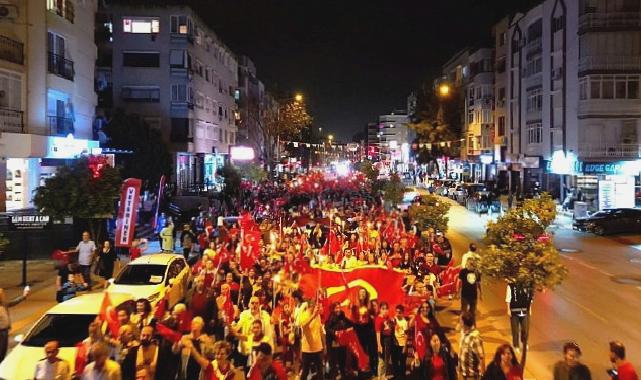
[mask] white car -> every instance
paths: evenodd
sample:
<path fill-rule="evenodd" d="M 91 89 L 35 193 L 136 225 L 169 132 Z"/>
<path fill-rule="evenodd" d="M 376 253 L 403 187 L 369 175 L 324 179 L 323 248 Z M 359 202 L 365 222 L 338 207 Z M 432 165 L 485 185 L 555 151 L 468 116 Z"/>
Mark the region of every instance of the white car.
<path fill-rule="evenodd" d="M 114 279 L 110 280 L 106 292 L 125 293 L 130 294 L 134 299 L 145 298 L 149 300 L 153 306 L 169 292 L 168 306 L 172 307 L 177 303 L 183 300 L 190 285 L 191 275 L 188 265 L 183 256 L 164 253 L 155 253 L 142 256 L 129 263 L 118 273 Z"/>
<path fill-rule="evenodd" d="M 0 364 L 0 380 L 20 380 L 33 379 L 37 362 L 45 357 L 44 346 L 48 341 L 57 340 L 60 345 L 59 357 L 68 361 L 73 372 L 76 350 L 75 346 L 88 336 L 88 326 L 98 316 L 104 297 L 104 293 L 92 293 L 79 296 L 58 304 L 47 311 L 30 330 L 22 340 L 19 335 L 15 338 L 19 342 Z M 114 293 L 109 295 L 112 305 L 119 306 L 125 304 L 132 310 L 135 306 L 131 295 Z"/>
<path fill-rule="evenodd" d="M 416 201 L 419 196 L 420 198 L 420 193 L 415 190 L 417 189 L 411 188 L 407 188 L 407 191 L 403 194 L 403 198 L 401 202 L 398 204 L 398 208 L 403 211 L 409 209 L 410 206 Z"/>

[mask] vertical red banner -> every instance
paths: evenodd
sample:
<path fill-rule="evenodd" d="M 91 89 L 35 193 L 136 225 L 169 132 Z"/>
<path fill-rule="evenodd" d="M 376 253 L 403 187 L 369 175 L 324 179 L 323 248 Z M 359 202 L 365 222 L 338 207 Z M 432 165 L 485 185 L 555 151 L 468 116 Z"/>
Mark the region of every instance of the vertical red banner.
<path fill-rule="evenodd" d="M 118 247 L 130 247 L 134 238 L 135 226 L 140 198 L 141 180 L 134 178 L 129 178 L 124 181 L 121 190 L 121 196 L 119 209 L 116 223 L 115 246 Z"/>

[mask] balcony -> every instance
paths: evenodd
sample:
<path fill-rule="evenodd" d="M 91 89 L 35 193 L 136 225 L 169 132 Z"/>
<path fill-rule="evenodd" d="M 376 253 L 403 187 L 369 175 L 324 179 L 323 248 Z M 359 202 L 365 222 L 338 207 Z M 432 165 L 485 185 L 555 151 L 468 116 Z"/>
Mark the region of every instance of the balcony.
<path fill-rule="evenodd" d="M 598 12 L 586 13 L 579 17 L 579 34 L 594 31 L 612 31 L 635 30 L 641 30 L 641 20 L 638 12 L 613 12 L 611 13 Z"/>
<path fill-rule="evenodd" d="M 17 64 L 22 65 L 24 64 L 24 47 L 23 43 L 19 42 L 7 37 L 0 35 L 0 59 Z"/>
<path fill-rule="evenodd" d="M 24 133 L 24 124 L 23 111 L 11 109 L 0 107 L 0 132 L 15 133 Z"/>
<path fill-rule="evenodd" d="M 631 144 L 621 143 L 601 143 L 597 144 L 579 144 L 579 157 L 586 158 L 641 158 L 641 144 L 635 143 Z"/>
<path fill-rule="evenodd" d="M 74 62 L 68 59 L 65 59 L 64 56 L 49 52 L 48 55 L 48 71 L 51 73 L 68 80 L 73 81 L 74 79 Z"/>
<path fill-rule="evenodd" d="M 614 56 L 601 55 L 597 56 L 589 56 L 581 57 L 579 63 L 579 73 L 584 73 L 594 71 L 621 72 L 636 72 L 641 71 L 641 57 L 632 55 L 628 56 Z"/>
<path fill-rule="evenodd" d="M 48 6 L 48 10 L 53 13 L 68 20 L 69 22 L 74 23 L 75 11 L 74 4 L 72 0 L 56 0 L 54 1 L 50 1 Z"/>
<path fill-rule="evenodd" d="M 74 128 L 74 123 L 72 119 L 54 115 L 52 116 L 48 116 L 48 123 L 50 135 L 55 136 L 66 136 L 74 133 L 75 129 Z"/>
<path fill-rule="evenodd" d="M 541 37 L 537 37 L 528 41 L 527 45 L 526 46 L 526 59 L 528 60 L 533 57 L 542 53 L 542 39 Z"/>

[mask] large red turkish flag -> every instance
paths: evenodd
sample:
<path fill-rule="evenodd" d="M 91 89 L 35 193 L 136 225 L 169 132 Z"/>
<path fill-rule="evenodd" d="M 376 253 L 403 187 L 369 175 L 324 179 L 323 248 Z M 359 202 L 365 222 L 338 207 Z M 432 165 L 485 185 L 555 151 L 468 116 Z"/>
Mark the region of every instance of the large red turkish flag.
<path fill-rule="evenodd" d="M 391 311 L 398 304 L 404 304 L 405 296 L 402 287 L 405 274 L 400 271 L 381 266 L 365 266 L 357 268 L 343 270 L 323 269 L 314 266 L 301 276 L 299 286 L 306 298 L 313 298 L 317 296 L 319 288 L 324 290 L 327 304 L 336 302 L 345 304 L 349 300 L 356 301 L 359 288 L 364 288 L 369 294 L 370 299 L 376 299 L 380 302 L 385 301 L 389 303 Z"/>

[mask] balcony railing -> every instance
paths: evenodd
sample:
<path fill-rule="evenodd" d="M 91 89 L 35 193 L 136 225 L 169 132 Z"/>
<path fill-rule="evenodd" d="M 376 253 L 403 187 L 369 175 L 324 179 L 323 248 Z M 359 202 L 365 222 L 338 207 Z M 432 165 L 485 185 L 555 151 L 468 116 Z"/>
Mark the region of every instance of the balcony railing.
<path fill-rule="evenodd" d="M 68 59 L 65 59 L 64 56 L 49 52 L 48 55 L 48 71 L 60 77 L 73 81 L 74 79 L 74 62 Z"/>
<path fill-rule="evenodd" d="M 641 56 L 616 56 L 601 55 L 597 56 L 589 56 L 581 57 L 579 63 L 579 72 L 582 72 L 594 70 L 619 71 L 636 71 L 641 70 Z"/>
<path fill-rule="evenodd" d="M 594 158 L 598 157 L 601 158 L 609 157 L 616 158 L 641 158 L 641 144 L 633 143 L 635 144 L 617 143 L 603 143 L 599 144 L 579 144 L 579 157 Z"/>
<path fill-rule="evenodd" d="M 591 30 L 618 30 L 641 29 L 641 19 L 638 12 L 614 12 L 610 13 L 598 12 L 582 14 L 579 18 L 579 32 L 585 32 Z"/>
<path fill-rule="evenodd" d="M 11 109 L 0 107 L 0 132 L 17 133 L 24 133 L 24 126 L 23 111 Z"/>
<path fill-rule="evenodd" d="M 7 37 L 0 35 L 0 59 L 21 65 L 24 63 L 24 47 L 23 43 L 19 42 Z"/>
<path fill-rule="evenodd" d="M 74 133 L 75 129 L 74 128 L 74 124 L 73 119 L 59 116 L 48 116 L 48 123 L 51 136 L 66 136 L 70 133 Z"/>
<path fill-rule="evenodd" d="M 542 50 L 542 37 L 537 37 L 528 41 L 526 47 L 526 59 L 528 59 L 536 55 L 541 54 Z"/>

